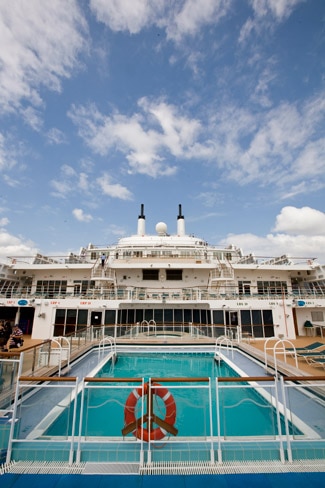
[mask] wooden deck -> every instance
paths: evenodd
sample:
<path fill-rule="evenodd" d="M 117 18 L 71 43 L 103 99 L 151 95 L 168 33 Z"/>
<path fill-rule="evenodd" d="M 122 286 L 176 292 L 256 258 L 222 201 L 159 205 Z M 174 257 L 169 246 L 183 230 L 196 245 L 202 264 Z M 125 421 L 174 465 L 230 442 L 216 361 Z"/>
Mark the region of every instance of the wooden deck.
<path fill-rule="evenodd" d="M 314 376 L 325 375 L 325 368 L 309 365 L 302 359 L 298 359 L 298 369 L 304 374 Z M 153 344 L 151 345 L 162 343 L 165 345 L 169 344 L 184 344 L 185 342 L 184 338 L 170 337 L 166 337 L 163 338 L 155 337 L 146 338 L 146 344 Z M 305 336 L 290 341 L 295 347 L 304 347 L 316 341 L 324 344 L 324 351 L 325 349 L 325 339 L 320 336 L 310 337 Z M 254 355 L 254 351 L 259 359 L 263 358 L 265 340 L 258 339 L 249 342 L 249 352 Z M 40 344 L 45 341 L 41 340 L 33 339 L 29 336 L 24 335 L 24 346 L 18 350 L 22 351 L 33 346 Z M 211 342 L 211 344 L 215 343 L 215 339 L 207 338 L 202 339 L 194 338 L 186 338 L 186 344 L 195 344 L 199 345 L 203 343 Z M 286 362 L 290 367 L 295 368 L 295 362 L 294 358 L 288 356 L 285 358 L 279 354 L 277 356 L 277 360 Z M 140 337 L 136 339 L 132 340 L 132 342 L 138 344 L 143 342 Z M 274 341 L 268 341 L 268 347 L 272 347 L 278 339 L 274 339 Z M 118 342 L 124 343 L 122 344 L 130 343 L 130 340 L 122 339 Z M 287 340 L 285 341 L 284 347 L 291 347 Z M 269 355 L 273 357 L 272 351 L 269 349 Z M 243 345 L 248 345 L 246 341 L 243 341 Z M 13 350 L 17 353 L 17 349 Z"/>

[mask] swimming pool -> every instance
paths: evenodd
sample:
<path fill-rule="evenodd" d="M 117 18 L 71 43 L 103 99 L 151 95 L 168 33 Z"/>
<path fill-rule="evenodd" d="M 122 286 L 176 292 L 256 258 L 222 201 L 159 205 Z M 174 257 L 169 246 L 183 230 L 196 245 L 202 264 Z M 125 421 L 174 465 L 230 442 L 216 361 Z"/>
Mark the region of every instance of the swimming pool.
<path fill-rule="evenodd" d="M 121 353 L 116 362 L 107 361 L 96 374 L 95 378 L 143 378 L 145 384 L 152 378 L 172 378 L 174 381 L 166 381 L 165 386 L 173 397 L 177 411 L 175 425 L 178 437 L 183 438 L 207 437 L 211 434 L 216 436 L 216 386 L 214 378 L 219 377 L 227 378 L 239 376 L 225 361 L 216 361 L 213 354 L 169 353 L 141 353 L 129 354 Z M 225 436 L 243 436 L 247 437 L 266 436 L 276 437 L 278 428 L 276 412 L 272 403 L 268 385 L 263 385 L 263 396 L 257 387 L 251 388 L 242 383 L 240 387 L 225 387 L 219 395 L 220 435 Z M 81 432 L 82 436 L 113 437 L 122 436 L 125 425 L 126 404 L 135 387 L 118 387 L 116 383 L 101 382 L 87 388 L 83 401 L 83 419 Z M 72 412 L 75 404 L 67 402 L 63 412 L 45 429 L 43 435 L 52 437 L 72 435 Z M 158 395 L 159 389 L 154 396 L 154 408 L 159 414 L 159 418 L 165 418 L 166 412 L 164 402 Z M 147 407 L 139 400 L 135 405 L 134 417 L 139 419 L 143 414 L 140 409 Z M 80 424 L 80 399 L 79 397 L 74 435 L 77 435 Z M 290 433 L 301 434 L 298 428 L 291 426 Z M 192 378 L 192 382 L 184 384 L 184 378 Z M 281 423 L 282 434 L 284 431 L 284 423 L 282 418 Z M 212 419 L 209 413 L 211 395 L 211 409 Z M 194 381 L 198 377 L 200 381 Z"/>
<path fill-rule="evenodd" d="M 112 463 L 131 463 L 152 468 L 154 462 L 175 463 L 208 463 L 209 470 L 217 458 L 219 464 L 225 461 L 284 461 L 292 459 L 291 440 L 301 439 L 306 442 L 297 446 L 297 458 L 325 458 L 324 433 L 318 434 L 296 415 L 284 415 L 287 409 L 278 396 L 278 380 L 272 377 L 247 382 L 239 376 L 255 376 L 258 368 L 263 369 L 239 352 L 215 362 L 213 350 L 198 353 L 186 348 L 181 348 L 176 352 L 163 348 L 152 350 L 148 356 L 148 348 L 137 347 L 127 352 L 122 348 L 118 350 L 117 361 L 107 361 L 113 354 L 107 350 L 100 355 L 96 350 L 90 353 L 77 366 L 73 366 L 70 373 L 80 376 L 69 383 L 68 378 L 61 378 L 67 382 L 59 383 L 55 379 L 47 384 L 35 386 L 35 395 L 27 396 L 22 395 L 12 447 L 13 458 L 50 461 L 67 460 L 81 462 Z M 134 435 L 135 427 L 127 429 L 126 416 L 126 404 L 135 391 L 154 379 L 173 396 L 176 412 L 173 426 L 177 432 L 168 432 L 161 438 L 150 437 L 151 442 L 144 442 L 141 436 Z M 319 404 L 316 411 L 310 398 L 303 408 L 314 415 L 313 426 L 324 428 L 324 408 Z M 153 395 L 153 412 L 159 420 L 166 420 L 165 402 L 157 395 Z M 147 415 L 146 397 L 140 395 L 133 412 L 135 419 L 143 418 Z M 151 426 L 147 423 L 145 427 L 150 434 L 159 424 Z M 301 399 L 292 396 L 294 405 L 302 405 Z M 30 384 L 25 387 L 30 391 Z"/>

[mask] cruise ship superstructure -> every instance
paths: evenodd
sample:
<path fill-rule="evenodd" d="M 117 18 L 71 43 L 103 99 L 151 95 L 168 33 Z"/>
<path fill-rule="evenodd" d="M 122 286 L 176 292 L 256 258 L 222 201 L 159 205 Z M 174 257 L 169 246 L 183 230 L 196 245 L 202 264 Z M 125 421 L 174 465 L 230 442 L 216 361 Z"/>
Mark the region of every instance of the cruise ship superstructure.
<path fill-rule="evenodd" d="M 165 222 L 157 222 L 155 235 L 146 234 L 146 220 L 142 204 L 136 234 L 119 240 L 117 244 L 105 246 L 90 245 L 81 248 L 79 254 L 70 253 L 67 257 L 52 257 L 39 254 L 27 257 L 11 256 L 0 267 L 0 318 L 20 324 L 24 331 L 36 339 L 50 339 L 56 336 L 68 335 L 90 326 L 105 326 L 108 333 L 116 338 L 133 338 L 142 334 L 187 334 L 212 338 L 225 334 L 231 336 L 261 338 L 275 337 L 293 339 L 307 333 L 306 323 L 317 324 L 323 333 L 325 305 L 325 266 L 318 264 L 315 258 L 297 258 L 284 255 L 276 258 L 245 255 L 235 246 L 223 248 L 208 244 L 205 240 L 186 234 L 185 219 L 179 204 L 175 234 L 169 234 Z"/>

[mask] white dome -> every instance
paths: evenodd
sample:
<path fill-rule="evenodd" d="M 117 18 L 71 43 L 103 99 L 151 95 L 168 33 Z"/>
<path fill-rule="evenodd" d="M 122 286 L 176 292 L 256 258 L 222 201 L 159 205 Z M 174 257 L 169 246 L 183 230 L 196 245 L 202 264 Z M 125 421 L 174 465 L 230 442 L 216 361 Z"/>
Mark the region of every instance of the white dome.
<path fill-rule="evenodd" d="M 166 223 L 162 222 L 160 222 L 156 224 L 156 231 L 158 234 L 159 235 L 166 235 L 167 233 L 167 227 Z"/>

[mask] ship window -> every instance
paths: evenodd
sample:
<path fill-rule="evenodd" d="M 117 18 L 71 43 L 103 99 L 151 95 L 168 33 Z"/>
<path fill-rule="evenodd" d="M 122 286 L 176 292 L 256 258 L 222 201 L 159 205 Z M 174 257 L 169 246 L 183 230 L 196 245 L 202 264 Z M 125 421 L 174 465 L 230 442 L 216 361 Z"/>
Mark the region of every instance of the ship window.
<path fill-rule="evenodd" d="M 171 309 L 165 309 L 164 312 L 164 323 L 173 323 L 173 310 Z"/>
<path fill-rule="evenodd" d="M 263 315 L 263 323 L 266 325 L 273 325 L 273 321 L 272 310 L 264 310 L 262 311 Z"/>
<path fill-rule="evenodd" d="M 258 325 L 262 323 L 262 319 L 261 310 L 252 310 L 252 321 L 254 325 Z"/>
<path fill-rule="evenodd" d="M 148 309 L 144 311 L 145 319 L 145 320 L 149 321 L 153 319 L 153 309 Z"/>
<path fill-rule="evenodd" d="M 67 281 L 57 281 L 49 280 L 51 281 L 46 280 L 42 281 L 43 280 L 38 280 L 36 286 L 36 293 L 40 295 L 44 295 L 49 297 L 50 298 L 51 298 L 58 294 L 64 294 L 66 293 Z"/>
<path fill-rule="evenodd" d="M 120 323 L 122 324 L 126 324 L 127 322 L 127 311 L 128 310 L 124 309 L 120 311 Z"/>
<path fill-rule="evenodd" d="M 166 269 L 166 279 L 169 280 L 182 280 L 182 274 L 183 270 L 181 269 Z"/>
<path fill-rule="evenodd" d="M 87 325 L 88 311 L 89 310 L 78 310 L 78 317 L 77 321 L 78 325 Z"/>
<path fill-rule="evenodd" d="M 65 309 L 57 309 L 56 311 L 55 324 L 62 325 L 65 323 Z"/>
<path fill-rule="evenodd" d="M 157 309 L 155 310 L 154 311 L 154 319 L 156 323 L 163 323 L 163 310 L 161 309 Z"/>
<path fill-rule="evenodd" d="M 324 313 L 321 311 L 312 311 L 311 313 L 311 317 L 312 321 L 319 322 L 323 322 L 324 320 Z"/>
<path fill-rule="evenodd" d="M 287 293 L 287 283 L 283 281 L 258 281 L 257 284 L 258 294 L 279 295 L 283 293 Z"/>
<path fill-rule="evenodd" d="M 250 310 L 241 310 L 240 312 L 241 318 L 241 322 L 242 326 L 247 325 L 251 325 L 251 319 Z"/>
<path fill-rule="evenodd" d="M 184 322 L 192 322 L 192 310 L 190 309 L 184 309 Z"/>
<path fill-rule="evenodd" d="M 115 324 L 115 310 L 106 310 L 105 313 L 105 324 Z"/>
<path fill-rule="evenodd" d="M 174 309 L 174 322 L 178 323 L 182 323 L 183 321 L 183 313 L 182 309 Z"/>
<path fill-rule="evenodd" d="M 213 323 L 216 324 L 224 324 L 224 314 L 223 310 L 213 310 Z"/>
<path fill-rule="evenodd" d="M 66 324 L 68 325 L 72 325 L 76 324 L 77 310 L 75 309 L 68 309 L 67 312 Z"/>
<path fill-rule="evenodd" d="M 156 282 L 159 278 L 159 271 L 158 269 L 154 269 L 148 268 L 150 269 L 143 269 L 142 272 L 143 277 L 141 278 L 144 280 L 156 280 Z"/>

